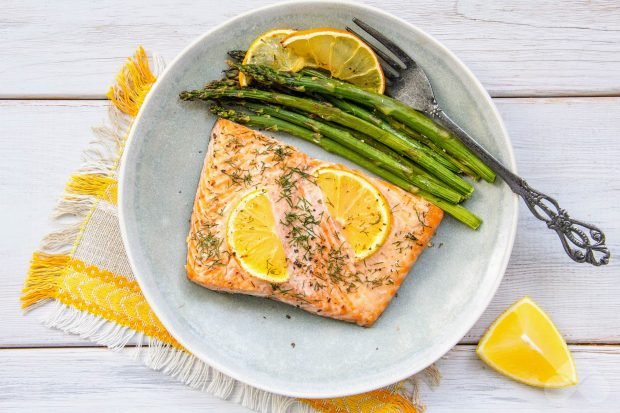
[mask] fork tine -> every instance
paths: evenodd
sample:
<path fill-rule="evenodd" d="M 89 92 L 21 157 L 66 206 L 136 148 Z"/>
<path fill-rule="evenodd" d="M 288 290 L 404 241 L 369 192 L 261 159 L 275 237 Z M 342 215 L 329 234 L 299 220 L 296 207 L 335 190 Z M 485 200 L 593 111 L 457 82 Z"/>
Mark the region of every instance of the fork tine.
<path fill-rule="evenodd" d="M 381 33 L 375 29 L 359 19 L 354 17 L 353 22 L 373 37 L 401 60 L 407 66 L 411 64 L 415 64 L 414 60 L 405 52 L 393 42 Z"/>
<path fill-rule="evenodd" d="M 387 65 L 382 63 L 381 65 L 383 73 L 386 78 L 390 80 L 397 80 L 401 78 L 401 76 L 399 72 L 394 71 L 391 67 Z"/>
<path fill-rule="evenodd" d="M 347 26 L 346 30 L 353 34 L 365 42 L 380 58 L 397 72 L 406 69 L 406 65 L 402 64 L 403 63 L 398 62 L 370 42 L 365 39 L 362 35 L 351 28 Z"/>

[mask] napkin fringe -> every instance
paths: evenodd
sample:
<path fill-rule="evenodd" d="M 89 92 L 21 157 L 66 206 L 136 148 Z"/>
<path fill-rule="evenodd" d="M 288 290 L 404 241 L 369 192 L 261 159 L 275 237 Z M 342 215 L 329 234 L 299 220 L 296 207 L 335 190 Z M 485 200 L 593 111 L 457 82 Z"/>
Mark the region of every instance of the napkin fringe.
<path fill-rule="evenodd" d="M 54 255 L 38 251 L 33 254 L 21 298 L 22 308 L 28 308 L 36 304 L 44 302 L 55 297 L 57 289 L 58 281 L 63 275 L 69 261 L 70 257 L 63 255 Z"/>

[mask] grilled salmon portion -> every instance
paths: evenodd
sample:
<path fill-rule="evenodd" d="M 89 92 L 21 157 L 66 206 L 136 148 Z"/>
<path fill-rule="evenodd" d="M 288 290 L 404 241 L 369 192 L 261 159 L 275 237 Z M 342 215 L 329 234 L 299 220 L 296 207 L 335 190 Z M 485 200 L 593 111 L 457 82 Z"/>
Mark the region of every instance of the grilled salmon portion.
<path fill-rule="evenodd" d="M 375 253 L 360 262 L 355 259 L 352 247 L 347 243 L 337 222 L 331 218 L 322 197 L 322 192 L 311 178 L 318 169 L 326 166 L 351 171 L 344 166 L 314 159 L 295 149 L 239 124 L 220 119 L 213 128 L 194 204 L 189 235 L 187 239 L 188 249 L 186 269 L 190 280 L 209 289 L 231 293 L 240 293 L 270 298 L 290 304 L 319 315 L 355 323 L 362 326 L 371 326 L 386 308 L 416 260 L 427 245 L 443 217 L 441 210 L 423 199 L 378 179 L 366 177 L 383 195 L 391 207 L 392 223 L 386 240 Z M 278 284 L 253 277 L 240 266 L 226 239 L 228 218 L 232 210 L 244 194 L 257 189 L 265 189 L 270 199 L 278 231 L 284 247 L 290 276 L 288 280 Z M 303 212 L 312 215 L 311 236 L 306 237 L 303 248 L 293 242 L 292 229 L 284 224 L 286 214 L 298 205 L 295 199 L 303 198 L 310 207 Z M 282 195 L 286 190 L 286 200 Z"/>

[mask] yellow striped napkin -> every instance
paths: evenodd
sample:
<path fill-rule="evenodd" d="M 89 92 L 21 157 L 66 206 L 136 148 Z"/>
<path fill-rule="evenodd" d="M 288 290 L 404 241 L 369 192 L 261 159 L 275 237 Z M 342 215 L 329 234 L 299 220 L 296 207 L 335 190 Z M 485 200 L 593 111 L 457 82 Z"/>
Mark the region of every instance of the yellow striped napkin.
<path fill-rule="evenodd" d="M 117 75 L 116 82 L 107 94 L 111 102 L 107 126 L 95 128 L 96 139 L 84 152 L 84 164 L 69 180 L 64 193 L 52 215 L 58 221 L 59 229 L 45 236 L 38 251 L 33 254 L 21 299 L 24 308 L 29 308 L 41 302 L 51 300 L 55 302 L 55 307 L 45 322 L 48 326 L 76 334 L 113 349 L 121 349 L 128 343 L 137 343 L 136 356 L 148 366 L 177 378 L 192 387 L 204 390 L 219 397 L 234 401 L 256 411 L 277 413 L 290 411 L 347 413 L 351 412 L 417 412 L 423 409 L 418 399 L 417 376 L 389 387 L 356 396 L 322 400 L 302 400 L 271 394 L 240 383 L 208 366 L 184 349 L 167 331 L 154 314 L 141 292 L 127 260 L 120 234 L 117 212 L 117 173 L 126 138 L 133 121 L 156 78 L 144 49 L 140 47 L 134 56 L 128 60 Z M 424 372 L 431 382 L 438 382 L 438 371 L 431 367 Z"/>

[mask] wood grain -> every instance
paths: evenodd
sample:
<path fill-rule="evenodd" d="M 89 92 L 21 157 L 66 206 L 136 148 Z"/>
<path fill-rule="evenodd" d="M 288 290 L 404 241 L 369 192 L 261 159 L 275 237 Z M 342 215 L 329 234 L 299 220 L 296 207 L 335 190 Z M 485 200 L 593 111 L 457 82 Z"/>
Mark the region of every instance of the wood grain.
<path fill-rule="evenodd" d="M 80 155 L 92 137 L 91 127 L 103 121 L 106 111 L 104 101 L 0 101 L 0 151 L 3 160 L 0 165 L 0 226 L 4 235 L 0 237 L 0 279 L 4 280 L 0 292 L 0 346 L 58 345 L 67 343 L 85 345 L 86 341 L 43 326 L 39 321 L 40 314 L 24 317 L 20 308 L 19 297 L 30 257 L 41 239 L 51 228 L 48 218 L 69 176 L 80 165 Z"/>
<path fill-rule="evenodd" d="M 521 0 L 508 2 L 476 0 L 415 1 L 404 7 L 401 0 L 367 1 L 414 24 L 439 39 L 469 66 L 493 96 L 620 95 L 620 4 L 615 0 L 570 0 L 559 3 Z M 273 3 L 273 0 L 238 0 L 197 2 L 192 0 L 167 1 L 101 0 L 94 5 L 83 1 L 42 2 L 34 0 L 4 3 L 0 17 L 0 97 L 51 97 L 86 98 L 101 97 L 119 66 L 138 44 L 142 44 L 170 60 L 192 40 L 209 29 L 229 18 L 257 7 Z"/>
<path fill-rule="evenodd" d="M 275 0 L 180 1 L 101 0 L 95 3 L 72 0 L 49 2 L 28 0 L 4 3 L 0 15 L 0 177 L 0 280 L 0 408 L 0 412 L 73 412 L 162 411 L 250 412 L 240 406 L 193 390 L 130 359 L 127 349 L 117 354 L 70 335 L 43 327 L 38 320 L 44 307 L 24 318 L 17 301 L 31 252 L 51 226 L 47 218 L 69 174 L 79 165 L 79 156 L 92 135 L 89 128 L 105 118 L 105 101 L 65 100 L 18 100 L 23 99 L 101 99 L 120 64 L 140 44 L 170 60 L 193 39 L 217 24 L 240 13 Z M 559 2 L 459 0 L 418 1 L 404 5 L 400 0 L 365 0 L 409 21 L 439 39 L 470 67 L 493 97 L 527 97 L 521 99 L 495 99 L 512 138 L 520 172 L 536 188 L 553 194 L 573 216 L 597 224 L 605 230 L 613 255 L 620 251 L 620 161 L 619 98 L 540 98 L 548 96 L 620 96 L 620 3 L 615 0 L 570 0 Z M 476 343 L 484 330 L 500 312 L 523 295 L 531 295 L 552 317 L 571 345 L 582 384 L 575 388 L 552 392 L 527 387 L 500 376 L 478 360 L 471 345 L 458 345 L 438 363 L 443 376 L 442 385 L 433 392 L 423 383 L 422 396 L 431 413 L 461 411 L 466 412 L 617 411 L 620 401 L 616 388 L 620 388 L 620 283 L 616 282 L 620 267 L 614 255 L 610 266 L 598 269 L 569 262 L 554 235 L 522 208 L 514 251 L 504 280 L 489 308 L 461 343 Z M 594 346 L 585 343 L 615 343 Z"/>
<path fill-rule="evenodd" d="M 36 314 L 24 318 L 18 306 L 18 297 L 30 254 L 48 228 L 47 217 L 69 174 L 78 164 L 79 154 L 91 136 L 90 127 L 104 118 L 106 102 L 100 101 L 0 101 L 0 122 L 8 133 L 0 134 L 0 150 L 7 155 L 0 167 L 2 192 L 11 195 L 0 199 L 0 221 L 7 236 L 0 238 L 0 277 L 6 286 L 0 292 L 0 347 L 93 345 L 78 338 L 47 329 L 40 325 Z M 606 231 L 612 251 L 620 251 L 620 210 L 611 206 L 620 201 L 620 184 L 614 177 L 620 176 L 620 141 L 620 125 L 612 114 L 620 112 L 620 98 L 572 99 L 495 99 L 514 143 L 519 169 L 533 186 L 557 196 L 562 206 L 576 217 L 599 224 Z M 503 282 L 492 304 L 463 342 L 474 343 L 497 315 L 520 297 L 530 295 L 551 315 L 570 343 L 620 343 L 620 301 L 620 285 L 617 281 L 620 265 L 614 259 L 608 267 L 598 268 L 572 263 L 565 255 L 553 233 L 521 207 L 519 228 L 511 262 Z"/>
<path fill-rule="evenodd" d="M 620 209 L 614 206 L 620 199 L 620 182 L 614 177 L 620 177 L 620 142 L 613 138 L 619 125 L 609 114 L 620 110 L 620 98 L 582 98 L 578 99 L 495 99 L 513 142 L 519 172 L 533 187 L 556 197 L 561 205 L 575 218 L 596 224 L 605 231 L 612 256 L 620 250 Z M 620 343 L 620 316 L 620 301 L 612 298 L 618 292 L 606 295 L 617 288 L 620 263 L 613 257 L 609 266 L 596 268 L 585 264 L 574 264 L 565 254 L 555 234 L 532 216 L 525 206 L 521 204 L 518 229 L 512 256 L 504 279 L 492 303 L 479 321 L 465 338 L 465 342 L 476 342 L 494 318 L 515 301 L 525 295 L 529 295 L 547 311 L 570 343 Z"/>
<path fill-rule="evenodd" d="M 236 404 L 219 400 L 207 394 L 193 390 L 160 373 L 142 366 L 130 358 L 127 350 L 119 354 L 102 349 L 72 348 L 30 350 L 16 349 L 0 350 L 0 389 L 0 410 L 4 412 L 50 412 L 76 412 L 91 411 L 95 405 L 98 412 L 135 411 L 164 412 L 174 411 L 195 412 L 217 412 L 240 413 L 249 411 Z M 620 394 L 616 391 L 620 386 L 620 351 L 617 347 L 597 346 L 571 346 L 580 376 L 580 384 L 574 388 L 552 391 L 525 386 L 500 375 L 481 362 L 474 353 L 474 347 L 459 345 L 438 362 L 442 375 L 442 385 L 431 391 L 424 382 L 421 386 L 421 396 L 433 413 L 454 412 L 457 405 L 460 412 L 529 412 L 556 411 L 580 413 L 584 412 L 611 411 L 620 404 Z"/>

